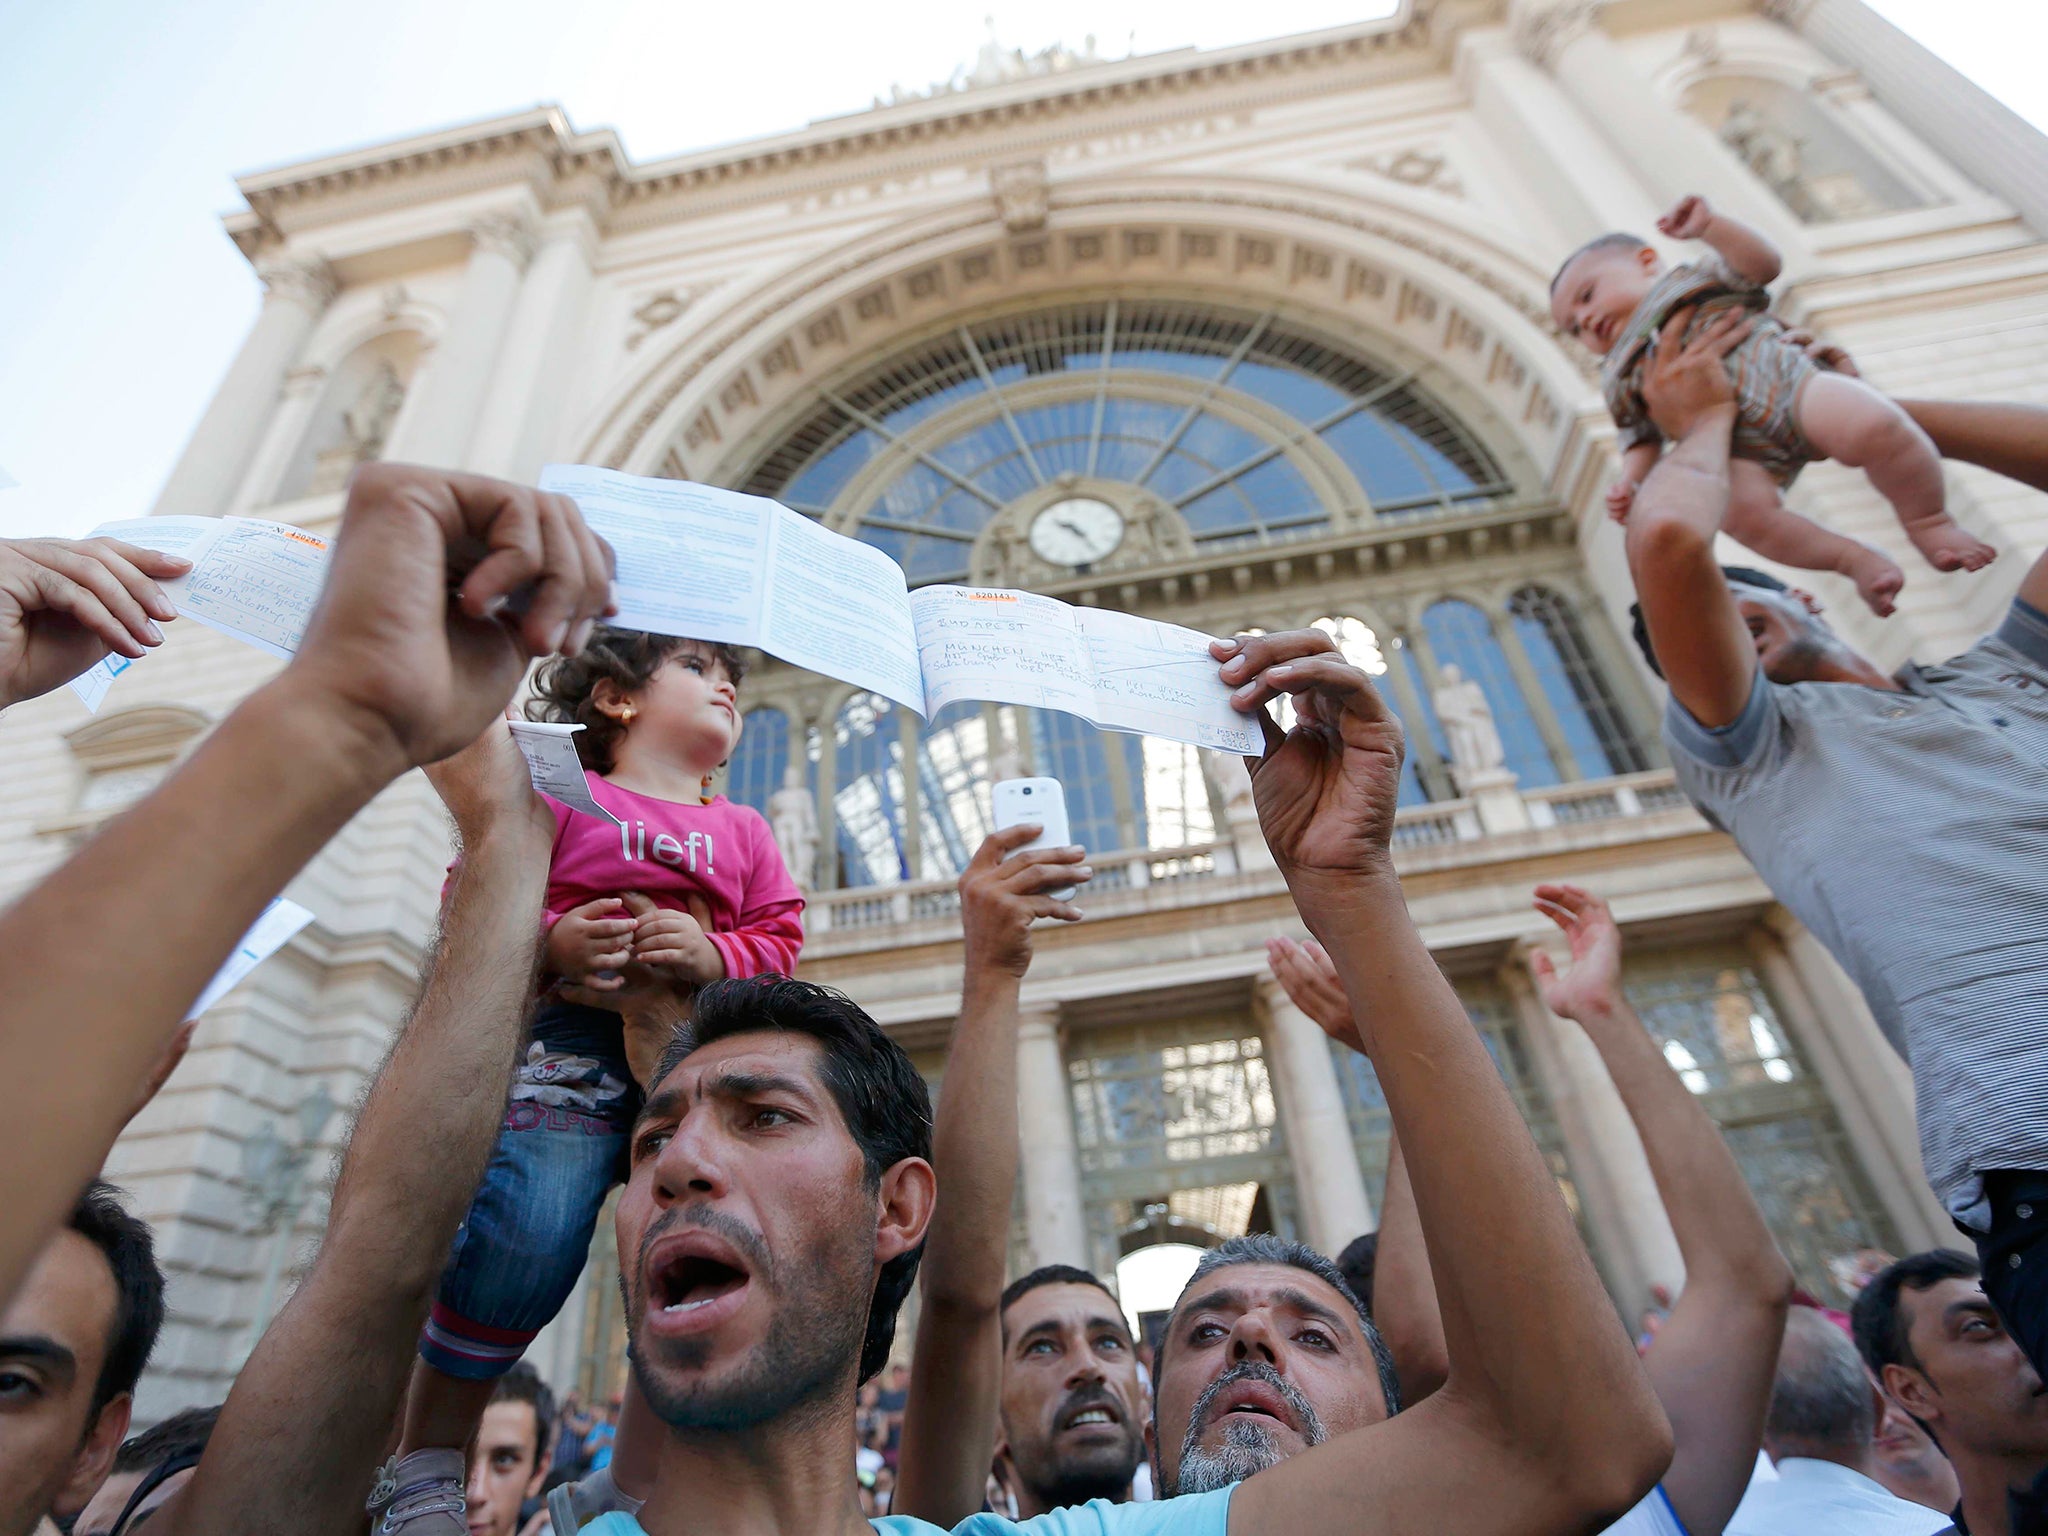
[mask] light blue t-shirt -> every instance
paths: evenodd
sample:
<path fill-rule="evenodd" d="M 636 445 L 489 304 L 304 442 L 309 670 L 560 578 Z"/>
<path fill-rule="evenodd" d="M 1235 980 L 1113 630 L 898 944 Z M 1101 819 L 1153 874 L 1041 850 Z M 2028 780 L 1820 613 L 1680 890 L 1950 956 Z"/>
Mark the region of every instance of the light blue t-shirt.
<path fill-rule="evenodd" d="M 974 1515 L 952 1528 L 951 1536 L 1226 1536 L 1230 1487 L 1207 1493 L 1140 1503 L 1114 1504 L 1101 1500 L 1059 1510 L 1018 1523 L 986 1512 Z M 870 1521 L 878 1536 L 947 1536 L 945 1528 L 907 1516 L 887 1516 Z M 613 1512 L 584 1527 L 582 1536 L 646 1536 L 643 1527 L 631 1516 Z"/>

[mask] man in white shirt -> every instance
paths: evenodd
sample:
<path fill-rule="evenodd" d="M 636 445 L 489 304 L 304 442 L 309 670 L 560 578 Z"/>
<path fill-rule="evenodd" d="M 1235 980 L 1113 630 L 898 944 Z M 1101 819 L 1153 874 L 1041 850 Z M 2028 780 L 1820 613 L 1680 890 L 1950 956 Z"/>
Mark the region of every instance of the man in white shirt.
<path fill-rule="evenodd" d="M 1821 1536 L 1834 1531 L 1855 1531 L 1861 1536 L 1928 1536 L 1952 1528 L 1948 1516 L 1893 1495 L 1875 1479 L 1877 1468 L 1873 1439 L 1880 1406 L 1849 1336 L 1817 1310 L 1801 1306 L 1788 1317 L 1764 1429 L 1764 1445 L 1779 1473 L 1775 1481 L 1755 1484 L 1727 1527 L 1727 1536 Z"/>

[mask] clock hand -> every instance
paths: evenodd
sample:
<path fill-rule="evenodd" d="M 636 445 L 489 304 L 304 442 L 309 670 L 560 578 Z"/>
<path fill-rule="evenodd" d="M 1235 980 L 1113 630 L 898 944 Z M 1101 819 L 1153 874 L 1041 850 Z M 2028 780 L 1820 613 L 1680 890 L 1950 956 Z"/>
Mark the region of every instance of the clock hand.
<path fill-rule="evenodd" d="M 1073 533 L 1085 542 L 1090 541 L 1091 537 L 1086 529 L 1069 520 L 1063 518 L 1058 521 L 1060 526 Z"/>

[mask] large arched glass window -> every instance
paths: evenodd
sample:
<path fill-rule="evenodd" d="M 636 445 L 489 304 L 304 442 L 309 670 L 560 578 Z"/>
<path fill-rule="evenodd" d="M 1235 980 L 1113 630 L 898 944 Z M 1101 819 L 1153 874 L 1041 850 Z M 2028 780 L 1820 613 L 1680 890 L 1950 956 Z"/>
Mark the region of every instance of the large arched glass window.
<path fill-rule="evenodd" d="M 1478 506 L 1511 490 L 1493 458 L 1408 375 L 1350 354 L 1279 317 L 1186 303 L 1102 301 L 967 324 L 889 360 L 853 386 L 823 393 L 813 413 L 750 475 L 742 489 L 776 498 L 877 545 L 903 565 L 913 584 L 965 579 L 976 535 L 1004 507 L 1065 475 L 1140 489 L 1178 509 L 1201 548 L 1284 538 L 1327 528 L 1335 502 L 1366 518 L 1415 517 Z"/>
<path fill-rule="evenodd" d="M 1034 771 L 1061 780 L 1067 809 L 1070 834 L 1079 845 L 1096 850 L 1110 850 L 1130 845 L 1119 812 L 1116 778 L 1120 776 L 1127 786 L 1143 772 L 1144 738 L 1104 732 L 1070 714 L 1057 711 L 1029 711 Z"/>
<path fill-rule="evenodd" d="M 1325 617 L 1314 620 L 1314 627 L 1330 635 L 1345 658 L 1377 680 L 1384 700 L 1402 720 L 1404 737 L 1413 742 L 1416 736 L 1415 723 L 1408 718 L 1410 711 L 1403 708 L 1397 692 L 1386 680 L 1390 670 L 1386 652 L 1374 630 L 1363 621 L 1353 617 Z M 1397 803 L 1402 805 L 1419 804 L 1429 799 L 1420 778 L 1416 752 L 1411 747 L 1404 759 Z"/>
<path fill-rule="evenodd" d="M 991 733 L 1000 728 L 998 707 L 965 700 L 945 707 L 917 730 L 918 744 L 921 879 L 953 879 L 963 871 L 984 838 L 994 829 L 991 796 L 997 754 Z"/>
<path fill-rule="evenodd" d="M 1648 768 L 1648 759 L 1592 655 L 1577 616 L 1565 598 L 1547 588 L 1532 585 L 1518 590 L 1509 601 L 1509 612 L 1517 634 L 1583 777 L 1634 773 Z"/>
<path fill-rule="evenodd" d="M 1522 789 L 1556 785 L 1561 779 L 1527 699 L 1518 685 L 1489 615 L 1471 603 L 1450 598 L 1431 605 L 1423 614 L 1423 625 L 1437 667 L 1455 663 L 1467 677 L 1477 680 L 1490 706 L 1509 769 L 1517 774 Z"/>
<path fill-rule="evenodd" d="M 745 713 L 740 741 L 728 765 L 725 792 L 729 799 L 766 814 L 769 799 L 780 787 L 789 759 L 789 719 L 782 710 L 764 706 Z"/>

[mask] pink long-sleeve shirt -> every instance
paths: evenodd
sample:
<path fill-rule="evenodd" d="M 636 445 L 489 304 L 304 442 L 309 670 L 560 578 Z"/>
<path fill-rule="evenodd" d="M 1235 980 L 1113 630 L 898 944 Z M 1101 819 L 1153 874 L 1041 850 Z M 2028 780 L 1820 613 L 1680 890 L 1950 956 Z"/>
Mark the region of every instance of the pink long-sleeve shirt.
<path fill-rule="evenodd" d="M 718 796 L 708 805 L 677 803 L 624 790 L 594 773 L 588 777 L 593 796 L 625 824 L 616 827 L 546 797 L 558 823 L 546 895 L 547 923 L 594 899 L 638 890 L 663 907 L 687 911 L 686 895 L 697 893 L 708 903 L 712 918 L 705 935 L 721 954 L 729 979 L 794 971 L 803 940 L 803 897 L 787 870 L 767 823 L 757 811 Z"/>

